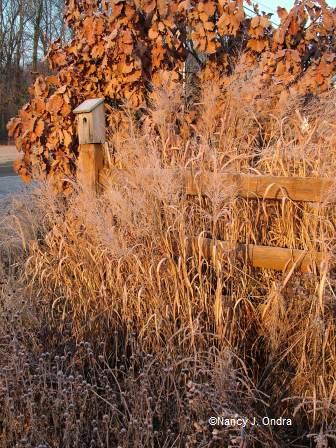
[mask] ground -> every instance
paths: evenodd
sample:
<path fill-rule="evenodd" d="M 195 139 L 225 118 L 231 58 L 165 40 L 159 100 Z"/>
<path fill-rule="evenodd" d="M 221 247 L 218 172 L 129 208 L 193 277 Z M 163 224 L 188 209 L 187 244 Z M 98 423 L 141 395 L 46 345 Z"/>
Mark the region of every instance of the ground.
<path fill-rule="evenodd" d="M 18 153 L 16 150 L 15 146 L 2 146 L 1 144 L 0 149 L 0 198 L 10 193 L 14 192 L 18 190 L 22 184 L 21 180 L 13 171 L 12 165 L 14 160 L 18 159 Z"/>

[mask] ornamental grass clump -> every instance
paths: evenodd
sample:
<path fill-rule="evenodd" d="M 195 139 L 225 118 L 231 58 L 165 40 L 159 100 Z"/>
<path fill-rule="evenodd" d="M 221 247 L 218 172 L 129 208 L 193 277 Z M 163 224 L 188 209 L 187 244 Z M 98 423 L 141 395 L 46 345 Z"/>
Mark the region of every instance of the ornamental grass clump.
<path fill-rule="evenodd" d="M 323 203 L 239 198 L 236 182 L 219 183 L 219 172 L 332 178 L 335 165 L 335 92 L 313 99 L 290 98 L 284 107 L 268 110 L 262 96 L 253 103 L 242 102 L 240 85 L 233 85 L 229 94 L 218 90 L 206 81 L 200 88 L 192 135 L 185 143 L 185 136 L 177 132 L 176 123 L 184 121 L 184 99 L 178 85 L 169 84 L 153 91 L 147 120 L 140 126 L 127 103 L 120 113 L 129 133 L 121 135 L 110 128 L 107 164 L 103 177 L 104 185 L 99 196 L 79 187 L 71 177 L 63 179 L 74 187 L 66 199 L 45 183 L 6 218 L 13 235 L 7 246 L 22 249 L 13 273 L 7 270 L 6 276 L 16 275 L 25 288 L 20 299 L 29 306 L 16 305 L 30 315 L 5 332 L 6 355 L 1 377 L 4 425 L 3 446 L 21 444 L 56 446 L 188 447 L 211 446 L 332 446 L 335 430 L 334 396 L 336 376 L 333 261 L 335 209 L 332 190 Z M 203 237 L 238 243 L 320 251 L 323 263 L 305 274 L 294 268 L 282 272 L 252 267 L 244 257 L 231 250 L 205 259 L 195 243 Z M 208 425 L 208 418 L 212 416 L 291 419 L 291 426 L 250 425 L 244 428 Z M 187 195 L 181 170 L 188 168 L 196 172 L 212 171 L 205 195 Z M 8 287 L 2 290 L 2 303 L 16 303 L 8 299 Z"/>

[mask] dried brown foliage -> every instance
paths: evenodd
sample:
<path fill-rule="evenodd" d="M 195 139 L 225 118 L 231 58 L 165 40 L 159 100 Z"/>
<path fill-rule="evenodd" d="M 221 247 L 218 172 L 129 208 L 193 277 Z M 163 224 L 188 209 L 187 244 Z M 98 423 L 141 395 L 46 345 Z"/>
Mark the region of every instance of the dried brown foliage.
<path fill-rule="evenodd" d="M 335 39 L 336 15 L 324 0 L 300 1 L 289 13 L 283 8 L 277 8 L 282 23 L 275 29 L 267 16 L 259 15 L 251 19 L 245 15 L 242 0 L 206 0 L 202 1 L 180 0 L 68 0 L 65 18 L 75 37 L 67 44 L 57 41 L 51 46 L 48 57 L 50 67 L 57 73 L 52 76 L 38 77 L 30 90 L 31 100 L 8 125 L 10 135 L 14 137 L 18 149 L 23 152 L 23 159 L 15 165 L 22 178 L 47 176 L 54 180 L 59 190 L 64 188 L 64 178 L 74 173 L 76 168 L 77 146 L 73 109 L 85 99 L 104 96 L 107 101 L 107 125 L 113 129 L 123 130 L 119 107 L 126 102 L 139 116 L 139 125 L 151 98 L 151 88 L 164 80 L 181 81 L 183 67 L 189 55 L 205 60 L 196 76 L 202 80 L 216 81 L 222 90 L 229 89 L 234 81 L 240 81 L 247 102 L 267 91 L 267 101 L 261 101 L 260 108 L 271 107 L 279 101 L 286 101 L 288 93 L 298 92 L 301 96 L 310 93 L 316 94 L 328 89 L 335 66 Z M 185 122 L 179 123 L 179 132 L 184 133 L 186 141 L 192 131 L 190 124 L 195 113 L 190 106 L 185 115 Z"/>

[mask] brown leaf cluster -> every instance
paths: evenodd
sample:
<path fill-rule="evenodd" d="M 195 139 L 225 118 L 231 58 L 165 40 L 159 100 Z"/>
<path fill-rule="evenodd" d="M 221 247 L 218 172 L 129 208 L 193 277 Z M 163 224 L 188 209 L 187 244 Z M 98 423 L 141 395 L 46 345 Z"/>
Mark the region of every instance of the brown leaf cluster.
<path fill-rule="evenodd" d="M 57 41 L 51 45 L 48 56 L 49 66 L 56 74 L 52 76 L 39 76 L 30 90 L 31 100 L 8 125 L 9 134 L 14 138 L 18 149 L 23 152 L 23 159 L 15 165 L 17 170 L 27 181 L 30 177 L 47 177 L 53 180 L 59 190 L 65 190 L 64 178 L 75 173 L 78 150 L 75 121 L 72 111 L 85 99 L 105 96 L 107 104 L 107 126 L 114 128 L 120 117 L 120 108 L 125 102 L 142 116 L 150 102 L 152 85 L 158 85 L 165 74 L 176 82 L 182 82 L 184 64 L 190 55 L 199 61 L 200 69 L 197 77 L 201 80 L 215 80 L 222 89 L 229 88 L 232 82 L 249 83 L 255 97 L 267 91 L 272 104 L 285 92 L 291 90 L 303 95 L 308 93 L 317 94 L 328 89 L 336 67 L 335 44 L 336 12 L 322 0 L 300 1 L 288 12 L 283 8 L 277 8 L 281 24 L 276 28 L 267 16 L 258 14 L 252 19 L 246 16 L 242 0 L 67 0 L 65 19 L 73 33 L 73 39 L 67 44 Z"/>

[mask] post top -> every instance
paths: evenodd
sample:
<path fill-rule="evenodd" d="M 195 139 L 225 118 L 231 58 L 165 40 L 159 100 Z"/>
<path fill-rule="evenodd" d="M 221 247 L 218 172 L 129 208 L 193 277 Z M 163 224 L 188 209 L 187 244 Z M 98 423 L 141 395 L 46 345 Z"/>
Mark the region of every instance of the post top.
<path fill-rule="evenodd" d="M 105 99 L 103 98 L 99 98 L 95 99 L 89 99 L 80 104 L 73 112 L 75 114 L 89 113 L 91 112 L 103 103 Z"/>

